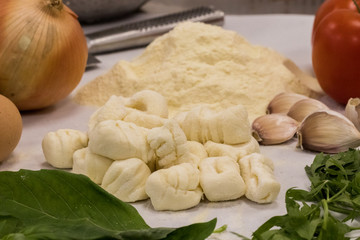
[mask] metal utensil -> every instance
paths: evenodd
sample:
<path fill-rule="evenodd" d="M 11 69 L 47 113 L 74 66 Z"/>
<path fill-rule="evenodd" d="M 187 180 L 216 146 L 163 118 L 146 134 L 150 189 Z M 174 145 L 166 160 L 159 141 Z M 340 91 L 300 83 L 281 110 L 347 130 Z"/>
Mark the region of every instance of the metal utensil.
<path fill-rule="evenodd" d="M 86 68 L 90 68 L 97 67 L 95 66 L 101 62 L 101 61 L 93 55 L 89 54 L 88 55 L 86 66 Z"/>
<path fill-rule="evenodd" d="M 97 22 L 101 21 L 120 17 L 135 11 L 149 0 L 67 0 L 63 2 L 73 11 L 77 14 L 80 22 L 91 23 Z"/>
<path fill-rule="evenodd" d="M 217 25 L 222 25 L 224 21 L 224 14 L 222 11 L 216 10 L 210 7 L 199 7 L 193 9 L 154 18 L 144 20 L 121 25 L 114 28 L 108 29 L 93 33 L 87 35 L 89 55 L 95 55 L 101 53 L 111 52 L 129 48 L 140 47 L 144 46 L 148 44 L 157 37 L 167 32 L 176 26 L 178 23 L 187 21 L 200 22 Z M 94 58 L 90 57 L 88 58 L 91 60 Z"/>

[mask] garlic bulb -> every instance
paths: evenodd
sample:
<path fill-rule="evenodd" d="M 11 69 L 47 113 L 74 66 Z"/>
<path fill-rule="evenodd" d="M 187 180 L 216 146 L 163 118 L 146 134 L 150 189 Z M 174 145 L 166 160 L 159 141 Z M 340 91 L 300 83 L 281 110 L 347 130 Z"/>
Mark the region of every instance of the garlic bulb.
<path fill-rule="evenodd" d="M 345 108 L 345 116 L 351 121 L 352 121 L 357 129 L 360 130 L 360 98 L 350 98 Z"/>
<path fill-rule="evenodd" d="M 87 46 L 84 34 L 75 14 L 60 0 L 0 0 L 0 93 L 12 100 L 20 110 L 28 110 L 41 108 L 49 106 L 66 97 L 78 84 L 85 70 L 87 58 Z"/>
<path fill-rule="evenodd" d="M 325 110 L 329 109 L 325 104 L 315 99 L 309 98 L 298 101 L 294 104 L 289 110 L 287 114 L 290 117 L 300 122 L 306 117 L 312 113 L 319 110 Z"/>
<path fill-rule="evenodd" d="M 270 102 L 267 107 L 267 112 L 268 114 L 277 113 L 282 113 L 287 114 L 291 106 L 300 100 L 308 98 L 305 96 L 300 94 L 283 92 L 275 96 Z"/>
<path fill-rule="evenodd" d="M 297 134 L 298 138 L 298 142 L 297 146 L 304 149 L 321 152 L 332 153 L 336 153 L 360 146 L 360 133 L 351 121 L 341 114 L 331 110 L 324 110 L 315 112 L 306 117 L 299 127 Z"/>
<path fill-rule="evenodd" d="M 253 137 L 259 142 L 264 145 L 268 145 L 279 144 L 287 141 L 294 137 L 298 126 L 298 122 L 284 114 L 270 114 L 264 115 L 259 117 L 253 121 L 252 127 L 253 133 Z"/>

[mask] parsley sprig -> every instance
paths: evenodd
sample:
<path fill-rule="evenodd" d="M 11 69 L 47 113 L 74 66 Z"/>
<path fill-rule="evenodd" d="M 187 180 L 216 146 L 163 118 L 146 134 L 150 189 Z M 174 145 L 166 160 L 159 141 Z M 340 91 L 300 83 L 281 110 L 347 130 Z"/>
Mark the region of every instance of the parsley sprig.
<path fill-rule="evenodd" d="M 325 240 L 360 239 L 360 237 L 356 238 L 350 238 L 349 235 L 352 231 L 360 229 L 360 224 L 355 220 L 360 217 L 360 150 L 350 149 L 348 151 L 333 155 L 328 155 L 321 153 L 316 156 L 311 166 L 306 166 L 305 170 L 310 181 L 311 185 L 309 190 L 296 189 L 292 188 L 287 190 L 285 199 L 287 214 L 270 218 L 253 233 L 252 239 L 257 240 L 267 240 L 271 239 L 282 240 L 295 240 L 312 239 Z"/>

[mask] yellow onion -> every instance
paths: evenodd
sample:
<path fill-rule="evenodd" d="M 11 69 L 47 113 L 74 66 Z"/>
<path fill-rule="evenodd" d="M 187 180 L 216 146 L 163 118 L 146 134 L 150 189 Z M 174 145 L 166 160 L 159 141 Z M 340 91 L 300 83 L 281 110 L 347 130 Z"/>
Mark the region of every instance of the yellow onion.
<path fill-rule="evenodd" d="M 86 39 L 78 20 L 76 14 L 63 4 L 62 0 L 0 0 L 0 93 L 11 99 L 20 110 L 32 110 L 50 106 L 69 95 L 73 89 L 77 86 L 85 70 L 87 58 L 87 48 Z"/>

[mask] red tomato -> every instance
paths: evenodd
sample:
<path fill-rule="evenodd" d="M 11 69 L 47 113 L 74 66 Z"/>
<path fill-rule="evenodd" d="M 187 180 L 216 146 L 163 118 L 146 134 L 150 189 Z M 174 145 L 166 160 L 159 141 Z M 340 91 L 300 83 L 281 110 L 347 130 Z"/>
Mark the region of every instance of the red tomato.
<path fill-rule="evenodd" d="M 312 42 L 313 40 L 312 58 L 313 68 L 320 85 L 327 94 L 339 103 L 346 104 L 349 98 L 360 97 L 360 13 L 353 7 L 346 9 L 333 10 L 321 17 L 322 19 L 316 23 L 316 27 L 313 31 Z M 345 0 L 329 0 L 329 2 L 343 2 Z"/>
<path fill-rule="evenodd" d="M 355 11 L 356 11 L 356 7 L 353 1 L 354 0 L 326 0 L 326 1 L 322 3 L 318 10 L 317 10 L 313 26 L 313 34 L 317 26 L 322 19 L 327 15 L 332 12 L 341 9 L 351 9 Z"/>

